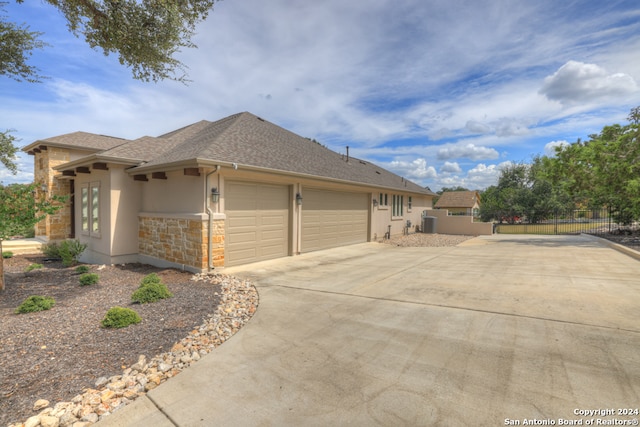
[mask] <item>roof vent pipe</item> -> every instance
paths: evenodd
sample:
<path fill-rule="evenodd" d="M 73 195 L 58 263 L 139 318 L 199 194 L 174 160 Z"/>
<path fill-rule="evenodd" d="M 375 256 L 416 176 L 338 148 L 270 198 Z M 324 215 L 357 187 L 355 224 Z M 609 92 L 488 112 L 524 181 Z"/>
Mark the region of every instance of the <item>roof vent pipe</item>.
<path fill-rule="evenodd" d="M 349 146 L 346 146 L 346 161 L 349 162 Z"/>

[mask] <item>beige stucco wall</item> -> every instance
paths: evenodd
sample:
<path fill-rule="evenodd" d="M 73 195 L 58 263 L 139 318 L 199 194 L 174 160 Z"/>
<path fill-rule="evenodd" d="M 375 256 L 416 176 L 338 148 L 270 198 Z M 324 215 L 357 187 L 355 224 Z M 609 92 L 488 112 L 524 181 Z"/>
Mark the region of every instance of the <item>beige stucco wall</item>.
<path fill-rule="evenodd" d="M 427 216 L 432 216 L 437 218 L 436 223 L 436 233 L 441 234 L 468 235 L 491 235 L 493 232 L 493 223 L 478 222 L 474 222 L 472 216 L 450 216 L 447 209 L 431 209 L 427 211 Z"/>
<path fill-rule="evenodd" d="M 111 165 L 109 173 L 110 174 L 109 209 L 109 235 L 111 251 L 112 256 L 116 257 L 129 256 L 127 257 L 135 256 L 138 252 L 138 215 L 141 210 L 141 203 L 142 187 L 143 183 L 133 180 L 129 175 L 124 172 L 124 167 L 120 165 Z"/>
<path fill-rule="evenodd" d="M 372 216 L 371 241 L 380 241 L 384 239 L 386 234 L 391 226 L 390 232 L 391 236 L 395 236 L 403 234 L 407 225 L 407 220 L 411 221 L 411 225 L 410 232 L 414 232 L 421 223 L 421 218 L 422 212 L 432 206 L 432 197 L 399 192 L 381 191 L 388 195 L 388 206 L 379 205 L 379 191 L 371 196 L 377 200 L 378 206 L 373 207 Z M 393 217 L 392 204 L 393 194 L 405 196 L 403 198 L 403 213 L 402 217 Z M 410 195 L 412 198 L 412 208 L 408 209 L 408 199 Z"/>
<path fill-rule="evenodd" d="M 204 187 L 204 174 L 199 177 L 191 176 L 185 176 L 182 170 L 177 171 L 167 172 L 167 179 L 155 179 L 151 178 L 151 174 L 148 175 L 148 182 L 143 182 L 137 181 L 143 186 L 141 211 L 146 212 L 171 213 L 184 213 L 188 214 L 197 213 L 202 213 L 204 209 L 203 202 L 205 188 Z M 132 181 L 132 177 L 127 178 Z"/>

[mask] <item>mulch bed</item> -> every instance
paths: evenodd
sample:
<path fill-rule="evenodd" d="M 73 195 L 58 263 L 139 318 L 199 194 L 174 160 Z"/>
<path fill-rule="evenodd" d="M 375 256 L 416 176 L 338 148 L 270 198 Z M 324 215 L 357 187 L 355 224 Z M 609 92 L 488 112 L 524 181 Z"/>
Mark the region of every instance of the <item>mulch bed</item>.
<path fill-rule="evenodd" d="M 92 387 L 98 377 L 119 375 L 125 367 L 136 363 L 139 355 L 144 354 L 148 359 L 169 349 L 195 328 L 202 324 L 207 315 L 212 314 L 219 303 L 220 286 L 204 282 L 191 281 L 192 274 L 170 269 L 162 269 L 140 264 L 131 264 L 120 266 L 90 266 L 91 272 L 100 275 L 99 284 L 89 286 L 79 286 L 79 277 L 74 268 L 64 268 L 60 262 L 46 262 L 42 256 L 18 255 L 4 261 L 6 289 L 0 296 L 0 416 L 0 426 L 25 420 L 34 413 L 32 407 L 37 398 L 53 402 L 68 401 L 88 387 Z M 138 305 L 130 302 L 131 294 L 137 289 L 142 278 L 152 272 L 157 273 L 173 294 L 172 298 L 149 304 Z M 100 324 L 107 310 L 115 305 L 135 309 L 143 319 L 141 323 L 120 329 L 104 329 Z M 32 295 L 52 296 L 57 303 L 51 310 L 19 315 L 13 313 L 24 299 Z M 34 263 L 44 264 L 44 268 L 25 273 L 25 268 Z"/>

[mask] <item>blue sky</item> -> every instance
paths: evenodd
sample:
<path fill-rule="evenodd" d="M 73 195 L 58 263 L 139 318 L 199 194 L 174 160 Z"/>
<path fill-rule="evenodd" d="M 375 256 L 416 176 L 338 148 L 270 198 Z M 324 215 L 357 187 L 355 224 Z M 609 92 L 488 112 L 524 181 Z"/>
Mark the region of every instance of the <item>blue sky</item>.
<path fill-rule="evenodd" d="M 0 129 L 15 129 L 21 147 L 41 138 L 82 131 L 133 139 L 145 135 L 156 136 L 203 119 L 213 121 L 246 110 L 308 138 L 313 138 L 339 153 L 349 146 L 351 155 L 376 163 L 432 190 L 459 185 L 479 190 L 495 183 L 501 167 L 512 162 L 529 161 L 533 155 L 549 152 L 553 146 L 582 139 L 612 123 L 624 123 L 631 108 L 640 105 L 640 5 L 637 0 L 621 1 L 494 0 L 490 1 L 369 0 L 305 2 L 289 0 L 225 0 L 218 3 L 193 40 L 199 48 L 182 51 L 177 57 L 189 67 L 190 85 L 175 82 L 145 83 L 133 80 L 129 70 L 70 34 L 56 9 L 37 0 L 6 6 L 6 14 L 14 21 L 27 23 L 52 46 L 34 54 L 32 61 L 47 78 L 40 84 L 20 83 L 0 77 Z M 14 177 L 0 165 L 0 180 L 5 184 L 32 181 L 32 157 L 20 155 L 20 173 Z"/>

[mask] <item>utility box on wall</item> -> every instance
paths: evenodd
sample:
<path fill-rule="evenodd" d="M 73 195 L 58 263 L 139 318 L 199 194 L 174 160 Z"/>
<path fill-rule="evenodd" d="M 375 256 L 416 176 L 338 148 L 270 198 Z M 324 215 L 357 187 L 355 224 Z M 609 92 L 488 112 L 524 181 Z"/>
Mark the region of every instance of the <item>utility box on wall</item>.
<path fill-rule="evenodd" d="M 423 233 L 426 233 L 433 234 L 437 232 L 437 217 L 431 216 L 423 216 L 422 219 L 422 229 Z"/>

